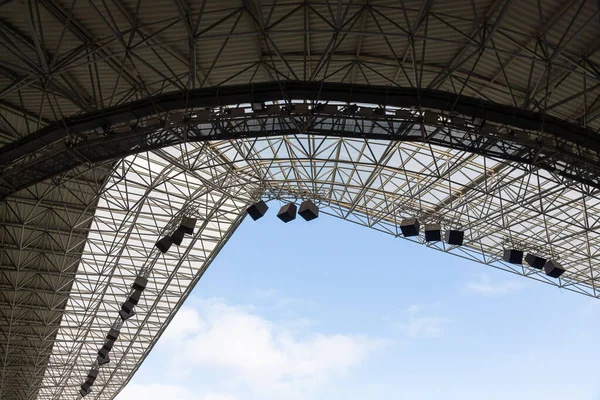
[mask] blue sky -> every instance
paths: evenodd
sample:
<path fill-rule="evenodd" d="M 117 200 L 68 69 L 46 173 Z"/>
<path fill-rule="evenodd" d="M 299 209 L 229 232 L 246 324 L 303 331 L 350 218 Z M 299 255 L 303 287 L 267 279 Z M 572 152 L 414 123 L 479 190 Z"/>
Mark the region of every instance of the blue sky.
<path fill-rule="evenodd" d="M 256 222 L 247 218 L 206 273 L 174 321 L 118 400 L 167 398 L 172 400 L 343 399 L 479 400 L 484 399 L 600 399 L 600 384 L 597 379 L 600 350 L 596 344 L 600 312 L 599 301 L 435 251 L 426 247 L 327 216 L 308 222 L 299 218 L 285 225 L 275 217 L 278 205 L 272 201 L 268 215 Z"/>

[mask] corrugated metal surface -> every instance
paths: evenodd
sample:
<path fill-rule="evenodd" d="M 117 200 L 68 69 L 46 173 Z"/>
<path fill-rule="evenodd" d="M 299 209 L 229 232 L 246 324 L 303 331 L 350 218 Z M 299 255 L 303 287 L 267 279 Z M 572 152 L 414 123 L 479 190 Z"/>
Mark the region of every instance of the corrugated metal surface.
<path fill-rule="evenodd" d="M 392 1 L 328 2 L 324 0 L 273 2 L 245 0 L 207 1 L 200 14 L 201 2 L 152 0 L 94 1 L 42 0 L 38 2 L 7 2 L 0 9 L 0 145 L 37 130 L 39 118 L 41 125 L 90 110 L 139 99 L 152 94 L 194 86 L 256 82 L 277 79 L 320 79 L 369 84 L 431 87 L 549 113 L 600 128 L 600 20 L 597 3 L 587 0 L 542 0 L 526 0 Z M 79 180 L 75 187 L 51 182 L 38 185 L 0 205 L 3 222 L 0 228 L 3 249 L 0 270 L 3 304 L 22 303 L 20 311 L 30 327 L 2 332 L 4 341 L 18 334 L 21 341 L 33 336 L 50 337 L 58 325 L 40 322 L 29 308 L 43 308 L 42 298 L 31 295 L 35 292 L 53 291 L 52 303 L 59 318 L 65 298 L 67 287 L 55 279 L 55 267 L 70 277 L 76 269 L 82 246 L 72 241 L 85 236 L 87 219 L 79 223 L 72 213 L 91 216 L 95 210 L 86 191 L 95 191 L 104 174 Z M 18 388 L 10 396 L 3 392 L 3 398 L 33 398 L 49 352 L 33 343 L 24 343 L 4 363 L 5 370 L 21 364 L 10 384 Z M 15 265 L 28 272 L 18 277 L 13 273 Z M 190 45 L 190 30 L 196 45 Z M 10 319 L 3 314 L 0 323 Z M 34 224 L 45 227 L 42 233 Z"/>
<path fill-rule="evenodd" d="M 178 90 L 190 84 L 190 51 L 188 29 L 196 29 L 196 86 L 274 79 L 276 71 L 266 72 L 263 66 L 254 74 L 253 64 L 263 62 L 280 72 L 279 78 L 310 78 L 315 68 L 320 66 L 319 79 L 366 82 L 364 75 L 372 84 L 413 84 L 388 66 L 378 74 L 350 66 L 371 58 L 398 59 L 408 69 L 423 62 L 431 72 L 421 84 L 455 90 L 448 80 L 452 74 L 459 81 L 469 75 L 476 81 L 462 92 L 508 104 L 514 103 L 509 90 L 502 91 L 500 86 L 506 86 L 502 65 L 513 94 L 522 105 L 526 97 L 536 93 L 536 99 L 524 103 L 534 108 L 543 103 L 546 81 L 545 58 L 551 57 L 550 79 L 573 69 L 581 56 L 587 54 L 590 60 L 597 60 L 598 54 L 591 53 L 600 36 L 595 5 L 585 0 L 543 1 L 540 10 L 536 1 L 522 0 L 510 2 L 502 15 L 505 2 L 488 0 L 476 1 L 433 2 L 430 8 L 422 1 L 403 2 L 405 8 L 393 1 L 357 2 L 328 4 L 324 1 L 273 3 L 262 3 L 247 10 L 244 1 L 207 2 L 199 19 L 200 4 L 177 6 L 177 2 L 149 0 L 138 2 L 132 0 L 114 3 L 77 2 L 71 11 L 69 2 L 43 0 L 34 11 L 33 23 L 44 22 L 36 30 L 39 41 L 48 53 L 58 52 L 58 59 L 73 58 L 74 63 L 56 66 L 55 79 L 81 96 L 62 96 L 58 92 L 46 99 L 42 114 L 50 120 L 80 112 L 86 107 L 98 107 L 120 101 L 129 90 L 139 91 L 138 97 L 164 90 Z M 28 6 L 14 3 L 2 7 L 2 19 L 24 35 L 33 37 Z M 583 91 L 583 72 L 571 74 L 552 89 L 552 97 L 558 101 Z M 32 90 L 23 89 L 24 103 L 29 111 L 40 110 L 43 85 L 39 82 L 29 84 Z M 564 117 L 573 117 L 581 107 L 578 100 L 553 108 L 548 112 Z M 586 78 L 588 87 L 598 80 L 597 73 L 589 66 Z M 28 59 L 37 62 L 36 48 L 23 48 Z M 465 60 L 483 44 L 485 48 L 477 63 L 474 56 Z M 18 66 L 19 58 L 7 53 L 2 59 Z M 16 106 L 21 101 L 13 94 L 2 97 Z M 529 74 L 533 50 L 536 54 L 531 80 Z M 411 49 L 409 33 L 414 33 L 415 55 Z M 353 69 L 352 74 L 332 73 L 339 69 Z M 416 32 L 412 32 L 420 14 L 422 19 Z M 98 61 L 88 65 L 88 53 Z M 549 46 L 549 57 L 544 56 L 545 46 Z"/>

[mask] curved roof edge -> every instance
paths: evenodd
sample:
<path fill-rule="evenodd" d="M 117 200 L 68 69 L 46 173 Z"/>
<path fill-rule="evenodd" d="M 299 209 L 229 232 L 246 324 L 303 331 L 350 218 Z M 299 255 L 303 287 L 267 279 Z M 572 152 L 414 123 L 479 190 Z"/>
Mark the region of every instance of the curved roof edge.
<path fill-rule="evenodd" d="M 197 89 L 164 94 L 62 120 L 0 149 L 0 164 L 3 168 L 1 196 L 5 197 L 18 190 L 86 163 L 94 163 L 191 140 L 211 140 L 293 133 L 284 129 L 248 133 L 243 131 L 217 129 L 211 134 L 192 135 L 187 133 L 150 138 L 152 130 L 138 122 L 152 116 L 164 125 L 157 125 L 152 129 L 165 131 L 164 122 L 172 112 L 229 106 L 257 102 L 281 102 L 285 104 L 295 100 L 306 100 L 316 103 L 339 102 L 347 104 L 370 104 L 385 107 L 410 108 L 419 111 L 410 118 L 399 118 L 386 112 L 357 115 L 332 111 L 313 109 L 303 116 L 318 114 L 340 118 L 356 117 L 374 122 L 393 119 L 402 123 L 423 124 L 441 128 L 451 125 L 450 117 L 466 117 L 461 126 L 453 125 L 454 132 L 462 132 L 464 137 L 447 137 L 437 141 L 426 132 L 413 138 L 409 135 L 395 134 L 395 127 L 379 136 L 370 132 L 349 132 L 343 129 L 336 134 L 340 136 L 359 136 L 376 139 L 425 141 L 499 158 L 522 162 L 546 169 L 573 180 L 600 188 L 600 168 L 597 163 L 600 152 L 600 136 L 596 131 L 552 116 L 437 90 L 301 81 L 286 81 Z M 224 118 L 238 117 L 243 119 L 265 117 L 263 112 L 237 115 L 222 113 L 206 118 L 204 122 L 216 123 Z M 422 110 L 435 110 L 441 112 L 437 118 L 423 118 Z M 183 117 L 177 122 L 182 124 L 198 122 L 191 118 Z M 312 126 L 306 133 L 329 134 L 327 130 L 314 131 Z M 492 152 L 489 148 L 509 146 L 507 150 Z M 114 130 L 120 124 L 125 124 L 124 129 Z M 278 110 L 278 118 L 286 117 Z M 101 135 L 109 132 L 118 133 L 114 135 Z M 494 142 L 502 142 L 502 146 L 495 146 Z M 288 117 L 294 113 L 288 108 Z M 461 145 L 465 140 L 470 143 Z"/>

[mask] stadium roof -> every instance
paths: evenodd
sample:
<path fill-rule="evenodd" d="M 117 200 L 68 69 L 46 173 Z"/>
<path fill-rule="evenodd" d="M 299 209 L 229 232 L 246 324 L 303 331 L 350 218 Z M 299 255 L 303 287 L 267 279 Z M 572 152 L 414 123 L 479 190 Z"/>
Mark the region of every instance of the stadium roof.
<path fill-rule="evenodd" d="M 598 298 L 599 251 L 600 57 L 600 7 L 589 0 L 563 1 L 266 1 L 262 0 L 16 1 L 0 1 L 0 196 L 0 399 L 75 399 L 139 271 L 149 270 L 149 284 L 132 318 L 124 322 L 109 363 L 103 366 L 88 398 L 113 398 L 131 377 L 193 287 L 243 219 L 245 207 L 260 198 L 285 201 L 313 200 L 326 213 L 401 237 L 400 222 L 409 217 L 465 231 L 465 246 L 426 243 L 422 236 L 409 239 L 433 248 Z M 502 249 L 513 247 L 559 261 L 568 270 L 557 280 L 530 266 L 502 262 Z M 184 214 L 199 218 L 195 234 L 164 255 L 153 248 L 156 239 L 172 231 Z"/>

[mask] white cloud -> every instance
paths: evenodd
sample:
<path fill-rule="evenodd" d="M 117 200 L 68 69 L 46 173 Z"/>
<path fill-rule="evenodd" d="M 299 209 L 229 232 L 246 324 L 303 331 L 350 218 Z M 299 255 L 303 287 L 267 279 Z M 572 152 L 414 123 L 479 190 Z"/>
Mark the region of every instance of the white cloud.
<path fill-rule="evenodd" d="M 212 371 L 221 371 L 231 378 L 229 383 L 245 390 L 249 389 L 259 396 L 269 396 L 306 398 L 306 393 L 332 376 L 342 375 L 359 366 L 372 352 L 385 346 L 388 342 L 361 336 L 334 334 L 328 335 L 315 333 L 299 335 L 284 324 L 267 320 L 256 314 L 253 307 L 230 305 L 221 300 L 200 301 L 198 309 L 182 309 L 174 319 L 164 335 L 171 340 L 160 344 L 168 347 L 171 358 L 168 364 L 175 369 L 173 375 L 207 366 Z"/>
<path fill-rule="evenodd" d="M 408 317 L 408 322 L 399 324 L 399 328 L 409 337 L 413 338 L 432 337 L 440 337 L 445 331 L 447 324 L 451 322 L 451 319 L 445 317 L 429 315 L 419 315 L 423 308 L 423 306 L 417 305 L 412 305 L 407 309 Z"/>
<path fill-rule="evenodd" d="M 526 286 L 524 282 L 515 280 L 493 283 L 487 274 L 479 274 L 479 280 L 467 282 L 466 287 L 469 291 L 486 296 L 491 296 L 512 293 L 520 290 Z"/>
<path fill-rule="evenodd" d="M 168 326 L 161 338 L 161 342 L 175 340 L 179 340 L 197 332 L 205 328 L 204 323 L 193 309 L 182 308 Z"/>

